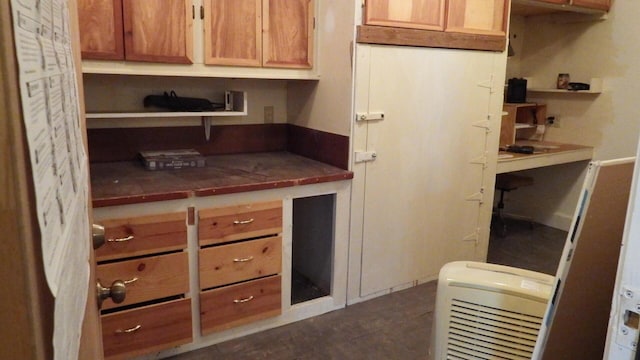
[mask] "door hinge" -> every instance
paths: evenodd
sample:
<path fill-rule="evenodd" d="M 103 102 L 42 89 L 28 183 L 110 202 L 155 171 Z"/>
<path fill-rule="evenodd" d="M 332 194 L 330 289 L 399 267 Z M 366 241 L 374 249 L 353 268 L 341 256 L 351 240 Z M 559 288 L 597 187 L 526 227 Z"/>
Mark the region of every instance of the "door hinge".
<path fill-rule="evenodd" d="M 361 112 L 363 113 L 356 113 L 356 121 L 371 121 L 384 120 L 384 113 L 382 112 L 375 112 L 367 113 Z"/>
<path fill-rule="evenodd" d="M 483 168 L 486 168 L 487 166 L 487 153 L 485 152 L 484 154 L 478 157 L 471 160 L 470 163 L 473 164 L 478 164 L 483 166 Z"/>
<path fill-rule="evenodd" d="M 200 6 L 200 19 L 204 19 L 205 15 L 205 11 L 203 6 Z"/>
<path fill-rule="evenodd" d="M 377 157 L 377 155 L 375 151 L 357 151 L 354 153 L 355 157 L 355 163 L 359 163 L 366 162 L 374 161 Z"/>
<path fill-rule="evenodd" d="M 485 189 L 481 188 L 480 191 L 470 195 L 466 197 L 465 201 L 478 201 L 481 205 L 483 201 L 483 196 L 484 190 Z"/>
<path fill-rule="evenodd" d="M 466 236 L 462 239 L 462 241 L 467 242 L 473 241 L 477 245 L 479 241 L 480 229 L 481 228 L 477 227 L 474 232 Z"/>
<path fill-rule="evenodd" d="M 491 115 L 487 115 L 487 119 L 485 120 L 478 121 L 473 123 L 472 126 L 482 128 L 489 132 L 491 128 Z"/>
<path fill-rule="evenodd" d="M 195 5 L 192 5 L 192 19 L 195 19 Z"/>

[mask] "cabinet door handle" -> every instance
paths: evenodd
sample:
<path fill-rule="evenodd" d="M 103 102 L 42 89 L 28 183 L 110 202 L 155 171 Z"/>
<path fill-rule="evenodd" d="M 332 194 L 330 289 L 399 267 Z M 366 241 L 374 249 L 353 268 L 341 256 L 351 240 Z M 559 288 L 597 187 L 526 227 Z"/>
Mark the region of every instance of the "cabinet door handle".
<path fill-rule="evenodd" d="M 126 242 L 134 239 L 134 237 L 133 235 L 129 235 L 129 236 L 122 238 L 111 238 L 106 241 L 108 242 Z"/>
<path fill-rule="evenodd" d="M 242 258 L 235 258 L 234 257 L 233 262 L 239 263 L 252 261 L 253 260 L 253 256 L 248 256 L 250 257 Z"/>
<path fill-rule="evenodd" d="M 122 330 L 123 329 L 119 329 L 115 330 L 115 333 L 118 334 L 126 334 L 133 333 L 139 330 L 142 326 L 139 324 L 131 328 Z"/>
<path fill-rule="evenodd" d="M 235 225 L 242 225 L 249 224 L 253 222 L 254 222 L 254 218 L 251 218 L 247 220 L 236 220 L 232 223 Z"/>
<path fill-rule="evenodd" d="M 122 282 L 126 285 L 133 283 L 139 280 L 138 276 L 133 278 L 128 280 L 125 280 Z"/>
<path fill-rule="evenodd" d="M 249 296 L 249 297 L 242 299 L 234 299 L 233 302 L 234 303 L 236 304 L 249 302 L 250 301 L 254 299 L 254 296 Z"/>

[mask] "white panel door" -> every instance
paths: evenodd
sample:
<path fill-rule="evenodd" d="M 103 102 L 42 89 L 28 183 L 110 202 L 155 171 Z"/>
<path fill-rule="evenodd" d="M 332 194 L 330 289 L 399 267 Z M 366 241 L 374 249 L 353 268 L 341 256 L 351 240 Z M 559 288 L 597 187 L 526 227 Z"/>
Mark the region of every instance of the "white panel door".
<path fill-rule="evenodd" d="M 354 128 L 354 150 L 376 151 L 376 161 L 353 164 L 356 177 L 364 176 L 364 194 L 353 196 L 364 205 L 362 217 L 362 245 L 360 297 L 420 280 L 436 277 L 441 266 L 449 261 L 467 259 L 483 260 L 486 253 L 486 241 L 480 241 L 482 249 L 477 245 L 480 232 L 488 236 L 488 221 L 481 225 L 479 214 L 482 206 L 492 207 L 491 197 L 482 203 L 483 178 L 488 179 L 485 165 L 488 137 L 486 128 L 492 96 L 490 86 L 496 55 L 492 53 L 422 48 L 358 45 L 356 74 L 356 112 L 384 112 L 384 121 L 357 122 Z M 493 195 L 493 180 L 487 184 L 490 188 L 485 197 Z"/>

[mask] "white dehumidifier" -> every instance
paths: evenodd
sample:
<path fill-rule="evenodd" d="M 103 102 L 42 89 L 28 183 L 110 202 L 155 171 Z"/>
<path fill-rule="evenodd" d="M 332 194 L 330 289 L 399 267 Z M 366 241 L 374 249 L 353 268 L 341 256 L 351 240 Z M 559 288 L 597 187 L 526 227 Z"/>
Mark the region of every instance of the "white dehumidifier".
<path fill-rule="evenodd" d="M 546 274 L 505 266 L 476 262 L 460 261 L 446 264 L 440 271 L 439 276 L 430 351 L 430 358 L 434 360 L 449 359 L 531 359 L 536 340 L 551 292 L 555 277 Z"/>

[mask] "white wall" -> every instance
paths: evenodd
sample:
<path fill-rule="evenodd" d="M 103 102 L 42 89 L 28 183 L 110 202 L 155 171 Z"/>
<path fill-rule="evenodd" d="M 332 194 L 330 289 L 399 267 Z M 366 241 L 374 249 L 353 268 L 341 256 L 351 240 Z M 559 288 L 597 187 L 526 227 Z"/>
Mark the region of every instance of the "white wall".
<path fill-rule="evenodd" d="M 599 95 L 571 94 L 556 94 L 537 96 L 529 95 L 527 101 L 548 103 L 548 114 L 559 115 L 560 128 L 550 127 L 545 135 L 545 140 L 594 146 L 594 159 L 602 160 L 634 156 L 640 130 L 638 98 L 640 91 L 640 48 L 634 45 L 634 37 L 637 32 L 637 20 L 640 15 L 640 3 L 632 1 L 614 1 L 610 12 L 604 21 L 570 14 L 546 16 L 512 17 L 511 37 L 517 55 L 508 62 L 507 77 L 523 77 L 532 78 L 548 87 L 554 87 L 558 73 L 570 73 L 572 82 L 589 82 L 592 77 L 604 78 L 604 92 Z M 584 163 L 571 166 L 559 166 L 526 172 L 536 178 L 534 187 L 523 188 L 510 194 L 509 211 L 531 215 L 538 221 L 560 228 L 568 229 L 576 204 L 583 178 Z"/>

